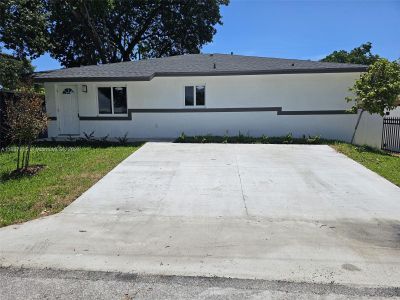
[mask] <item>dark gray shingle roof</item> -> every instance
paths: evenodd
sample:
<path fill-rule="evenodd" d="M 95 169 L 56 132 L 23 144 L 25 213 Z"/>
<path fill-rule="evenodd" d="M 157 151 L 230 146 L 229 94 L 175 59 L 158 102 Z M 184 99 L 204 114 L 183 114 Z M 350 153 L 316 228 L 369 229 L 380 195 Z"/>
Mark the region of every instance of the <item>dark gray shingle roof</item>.
<path fill-rule="evenodd" d="M 332 63 L 304 60 L 272 58 L 224 54 L 189 54 L 162 58 L 98 65 L 69 68 L 63 69 L 37 74 L 36 79 L 43 82 L 50 81 L 95 81 L 108 80 L 106 81 L 129 80 L 135 81 L 142 80 L 150 80 L 156 76 L 198 76 L 237 75 L 266 74 L 309 73 L 346 72 L 361 72 L 366 70 L 367 66 L 352 64 Z"/>

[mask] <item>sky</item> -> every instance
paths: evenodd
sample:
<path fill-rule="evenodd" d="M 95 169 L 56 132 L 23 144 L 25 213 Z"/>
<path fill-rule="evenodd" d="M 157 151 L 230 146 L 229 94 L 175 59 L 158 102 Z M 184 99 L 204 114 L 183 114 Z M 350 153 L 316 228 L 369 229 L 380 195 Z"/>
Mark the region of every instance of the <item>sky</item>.
<path fill-rule="evenodd" d="M 319 60 L 335 50 L 350 50 L 368 41 L 373 43 L 372 52 L 386 58 L 393 60 L 400 58 L 400 0 L 292 0 L 231 0 L 230 5 L 221 9 L 223 25 L 218 25 L 213 41 L 202 48 L 203 53 L 231 53 L 244 55 Z M 33 61 L 37 71 L 47 70 L 60 68 L 59 63 L 47 54 Z"/>

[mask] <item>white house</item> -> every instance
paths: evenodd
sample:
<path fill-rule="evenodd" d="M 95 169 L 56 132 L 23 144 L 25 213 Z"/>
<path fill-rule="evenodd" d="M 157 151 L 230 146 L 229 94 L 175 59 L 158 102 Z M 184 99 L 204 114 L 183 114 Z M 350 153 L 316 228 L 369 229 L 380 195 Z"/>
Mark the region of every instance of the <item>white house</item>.
<path fill-rule="evenodd" d="M 304 60 L 280 59 L 219 54 L 194 54 L 155 59 L 62 69 L 39 74 L 37 80 L 44 83 L 47 111 L 50 117 L 48 137 L 82 136 L 84 132 L 89 133 L 94 132 L 95 137 L 102 137 L 107 135 L 111 138 L 125 136 L 138 139 L 175 138 L 183 132 L 187 135 L 236 135 L 240 133 L 252 136 L 280 136 L 291 133 L 295 136 L 316 135 L 330 139 L 350 140 L 358 117 L 346 111 L 352 106 L 344 100 L 349 94 L 348 89 L 367 67 L 362 65 L 317 62 Z M 371 116 L 366 113 L 357 132 L 356 141 L 380 147 L 382 127 L 382 117 Z"/>

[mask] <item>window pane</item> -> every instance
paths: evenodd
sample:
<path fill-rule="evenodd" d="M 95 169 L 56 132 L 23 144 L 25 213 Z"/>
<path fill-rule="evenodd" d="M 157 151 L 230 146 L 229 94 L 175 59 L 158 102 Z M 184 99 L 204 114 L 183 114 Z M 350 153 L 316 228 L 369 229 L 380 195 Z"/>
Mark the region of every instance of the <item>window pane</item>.
<path fill-rule="evenodd" d="M 102 87 L 98 88 L 98 94 L 99 110 L 99 114 L 110 114 L 112 113 L 111 104 L 111 88 L 105 87 Z"/>
<path fill-rule="evenodd" d="M 185 106 L 193 106 L 194 104 L 194 87 L 192 86 L 185 86 Z"/>
<path fill-rule="evenodd" d="M 115 114 L 126 114 L 127 112 L 127 102 L 126 87 L 114 87 L 113 90 L 114 113 Z"/>
<path fill-rule="evenodd" d="M 65 94 L 71 94 L 75 92 L 70 88 L 65 88 L 62 93 Z"/>
<path fill-rule="evenodd" d="M 203 106 L 205 105 L 205 86 L 196 86 L 196 105 Z"/>

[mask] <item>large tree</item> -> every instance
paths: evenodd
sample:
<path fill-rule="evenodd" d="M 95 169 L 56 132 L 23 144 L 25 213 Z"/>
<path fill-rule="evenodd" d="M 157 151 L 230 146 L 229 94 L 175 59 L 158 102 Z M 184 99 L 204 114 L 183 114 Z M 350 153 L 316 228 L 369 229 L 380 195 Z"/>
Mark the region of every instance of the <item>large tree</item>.
<path fill-rule="evenodd" d="M 327 56 L 323 59 L 321 61 L 327 62 L 348 63 L 356 64 L 371 65 L 379 59 L 379 56 L 371 53 L 372 45 L 369 41 L 361 46 L 355 48 L 349 52 L 343 50 L 335 51 Z"/>
<path fill-rule="evenodd" d="M 31 74 L 33 73 L 34 69 L 29 60 L 17 58 L 13 56 L 4 53 L 0 53 L 0 89 L 9 90 L 19 90 L 28 88 L 32 86 Z"/>
<path fill-rule="evenodd" d="M 4 44 L 5 47 L 14 51 L 15 56 L 22 58 L 28 57 L 35 58 L 43 54 L 49 48 L 47 27 L 48 21 L 48 16 L 44 0 L 0 0 L 0 42 Z"/>
<path fill-rule="evenodd" d="M 201 46 L 212 41 L 213 36 L 216 32 L 215 25 L 221 24 L 220 5 L 227 5 L 230 0 L 134 0 L 130 1 L 124 0 L 67 0 L 63 1 L 53 0 L 2 0 L 0 7 L 0 41 L 4 43 L 5 47 L 14 50 L 17 55 L 35 57 L 47 51 L 63 65 L 67 67 L 85 65 L 133 60 L 142 57 L 148 58 L 190 53 L 199 53 Z M 15 29 L 17 32 L 14 39 L 13 33 Z M 36 38 L 34 32 L 39 33 Z"/>

